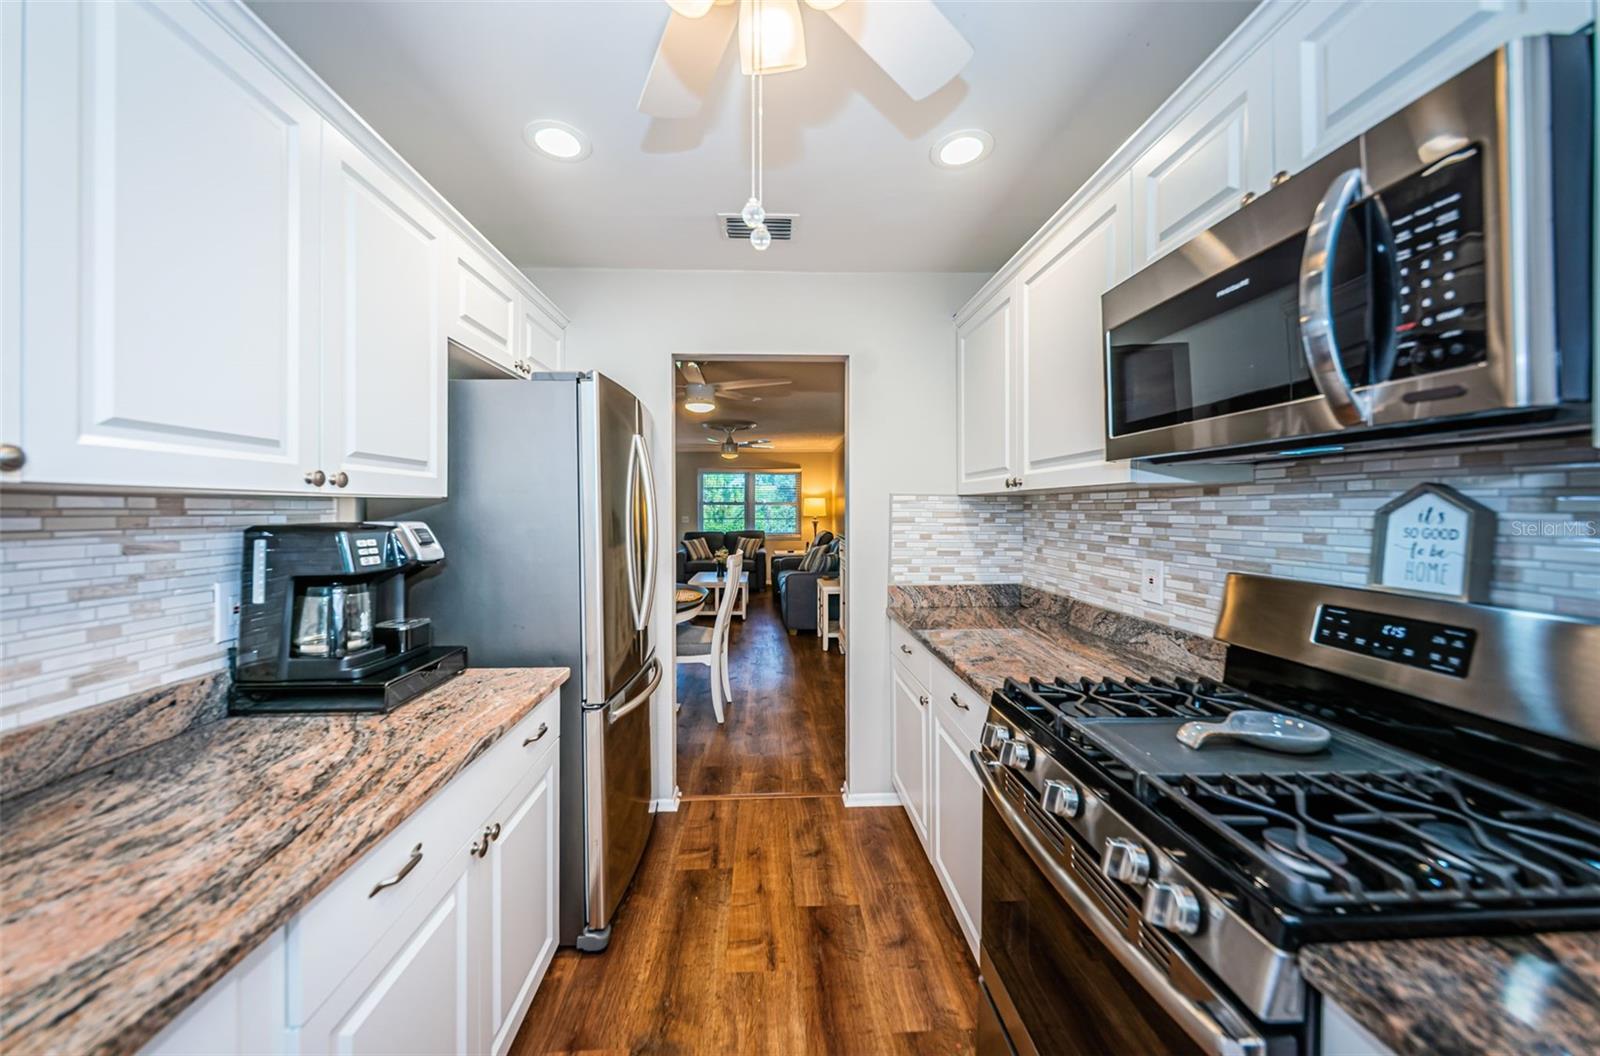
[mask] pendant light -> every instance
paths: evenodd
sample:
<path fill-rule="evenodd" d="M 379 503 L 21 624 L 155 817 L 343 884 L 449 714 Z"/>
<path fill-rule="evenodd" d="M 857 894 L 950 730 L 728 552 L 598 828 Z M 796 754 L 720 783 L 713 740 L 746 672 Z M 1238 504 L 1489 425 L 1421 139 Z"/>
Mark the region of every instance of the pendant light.
<path fill-rule="evenodd" d="M 749 36 L 750 53 L 755 59 L 750 65 L 751 89 L 751 185 L 750 196 L 740 213 L 741 219 L 750 230 L 749 241 L 754 250 L 765 251 L 771 244 L 771 234 L 765 224 L 764 193 L 764 76 L 763 26 L 766 18 L 765 0 L 745 0 L 740 13 L 750 12 L 749 19 L 741 18 L 741 44 L 747 32 Z M 798 23 L 798 9 L 793 14 Z"/>

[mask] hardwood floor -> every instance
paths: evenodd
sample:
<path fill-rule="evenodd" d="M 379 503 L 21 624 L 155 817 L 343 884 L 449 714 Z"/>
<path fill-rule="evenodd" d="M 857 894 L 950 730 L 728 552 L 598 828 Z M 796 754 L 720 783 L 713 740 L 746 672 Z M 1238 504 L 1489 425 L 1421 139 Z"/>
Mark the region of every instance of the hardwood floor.
<path fill-rule="evenodd" d="M 639 874 L 615 921 L 611 947 L 601 955 L 560 950 L 510 1051 L 513 1056 L 579 1053 L 970 1053 L 973 1047 L 977 991 L 975 968 L 958 926 L 905 813 L 899 807 L 847 809 L 834 796 L 686 800 L 677 814 L 661 814 Z"/>
<path fill-rule="evenodd" d="M 725 707 L 726 724 L 718 726 L 712 713 L 708 668 L 697 665 L 678 666 L 676 690 L 682 706 L 677 718 L 678 787 L 684 796 L 838 793 L 844 783 L 844 683 L 845 657 L 833 646 L 826 654 L 812 632 L 789 636 L 779 617 L 772 590 L 751 596 L 746 620 L 732 620 L 730 676 L 735 700 Z"/>

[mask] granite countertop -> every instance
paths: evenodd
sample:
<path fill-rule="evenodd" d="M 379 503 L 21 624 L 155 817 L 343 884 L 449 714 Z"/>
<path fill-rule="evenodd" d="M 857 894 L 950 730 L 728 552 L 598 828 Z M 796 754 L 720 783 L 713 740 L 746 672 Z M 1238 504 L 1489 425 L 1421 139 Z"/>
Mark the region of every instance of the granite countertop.
<path fill-rule="evenodd" d="M 2 803 L 5 830 L 0 835 L 0 1021 L 6 1052 L 130 1052 L 144 1043 L 567 679 L 564 668 L 472 669 L 389 714 L 223 718 Z"/>
<path fill-rule="evenodd" d="M 941 585 L 932 587 L 891 587 L 888 613 L 941 661 L 986 698 L 1009 677 L 1024 681 L 1029 677 L 1221 677 L 1224 647 L 1216 641 L 1056 595 L 1011 585 L 967 587 Z"/>
<path fill-rule="evenodd" d="M 1308 983 L 1341 1006 L 1375 1038 L 1402 1056 L 1431 1056 L 1436 1053 L 1516 1053 L 1525 1056 L 1590 1053 L 1600 1046 L 1600 931 L 1497 937 L 1471 937 L 1361 942 L 1309 946 L 1300 951 L 1299 962 Z"/>

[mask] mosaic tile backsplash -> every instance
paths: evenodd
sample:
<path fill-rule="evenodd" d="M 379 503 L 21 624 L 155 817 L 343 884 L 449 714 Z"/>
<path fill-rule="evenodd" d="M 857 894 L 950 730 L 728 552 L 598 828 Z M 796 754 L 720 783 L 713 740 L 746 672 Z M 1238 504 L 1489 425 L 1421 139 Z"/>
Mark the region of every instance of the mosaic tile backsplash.
<path fill-rule="evenodd" d="M 213 641 L 213 583 L 237 581 L 240 573 L 242 529 L 253 524 L 333 520 L 334 500 L 256 497 L 89 495 L 7 491 L 0 499 L 0 731 L 223 669 L 227 646 Z"/>
<path fill-rule="evenodd" d="M 1373 511 L 1420 482 L 1446 483 L 1494 510 L 1498 515 L 1491 603 L 1600 619 L 1600 514 L 1557 510 L 1559 495 L 1600 494 L 1600 454 L 1582 438 L 1535 440 L 1509 445 L 1343 457 L 1258 466 L 1251 484 L 1151 489 L 1137 487 L 1065 493 L 967 498 L 901 496 L 894 501 L 891 583 L 1017 581 L 1187 630 L 1211 634 L 1229 570 L 1354 585 L 1367 583 Z M 1165 562 L 1166 602 L 1158 606 L 1141 599 L 1139 561 L 1152 558 Z M 968 540 L 990 544 L 990 551 L 973 554 L 952 542 Z"/>

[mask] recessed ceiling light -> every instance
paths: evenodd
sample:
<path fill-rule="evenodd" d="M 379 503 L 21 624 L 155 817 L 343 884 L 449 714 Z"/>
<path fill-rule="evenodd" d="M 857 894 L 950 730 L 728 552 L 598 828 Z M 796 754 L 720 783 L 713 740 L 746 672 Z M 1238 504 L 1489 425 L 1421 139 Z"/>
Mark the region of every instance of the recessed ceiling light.
<path fill-rule="evenodd" d="M 935 165 L 945 168 L 958 168 L 967 166 L 984 158 L 992 151 L 993 139 L 988 133 L 977 129 L 969 129 L 948 134 L 936 143 L 930 154 L 931 159 Z"/>
<path fill-rule="evenodd" d="M 537 120 L 528 123 L 524 129 L 524 140 L 529 146 L 545 156 L 562 161 L 578 161 L 588 156 L 591 148 L 588 138 L 578 129 L 563 122 L 552 120 Z"/>

